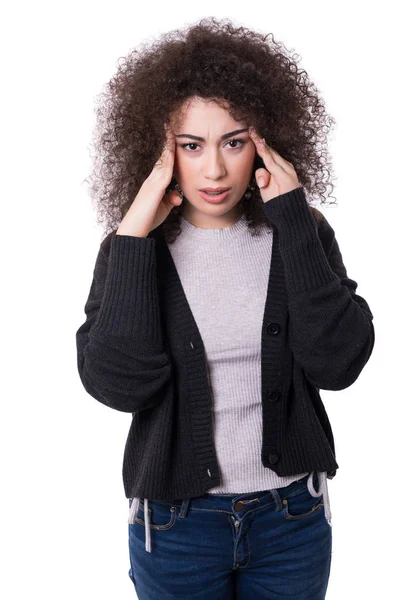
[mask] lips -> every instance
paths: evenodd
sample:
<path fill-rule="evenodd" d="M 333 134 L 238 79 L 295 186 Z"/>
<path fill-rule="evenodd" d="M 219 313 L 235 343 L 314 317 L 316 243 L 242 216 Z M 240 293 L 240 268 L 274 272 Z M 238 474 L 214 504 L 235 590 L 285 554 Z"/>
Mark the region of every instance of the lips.
<path fill-rule="evenodd" d="M 229 194 L 230 191 L 231 190 L 227 189 L 223 192 L 221 192 L 217 194 L 210 194 L 206 192 L 202 191 L 199 191 L 200 196 L 205 200 L 210 203 L 219 203 L 225 200 L 225 199 Z"/>
<path fill-rule="evenodd" d="M 209 187 L 210 188 L 203 188 L 199 191 L 204 191 L 204 192 L 208 191 L 215 192 L 221 192 L 221 193 L 229 190 L 231 188 L 225 188 L 221 187 L 217 188 L 213 188 Z"/>

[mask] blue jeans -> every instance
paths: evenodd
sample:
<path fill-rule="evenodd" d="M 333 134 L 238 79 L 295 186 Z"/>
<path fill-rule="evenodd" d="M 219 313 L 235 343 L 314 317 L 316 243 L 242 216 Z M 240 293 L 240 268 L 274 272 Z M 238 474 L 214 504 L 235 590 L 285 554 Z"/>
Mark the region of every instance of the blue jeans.
<path fill-rule="evenodd" d="M 322 497 L 313 497 L 307 490 L 307 475 L 287 486 L 271 490 L 235 495 L 209 495 L 171 502 L 149 500 L 152 552 L 145 550 L 145 524 L 142 498 L 134 524 L 129 524 L 130 578 L 134 584 L 138 600 L 184 599 L 231 600 L 267 599 L 272 600 L 324 600 L 330 573 L 332 545 L 332 528 L 325 518 Z M 318 478 L 314 473 L 314 489 L 318 491 Z"/>

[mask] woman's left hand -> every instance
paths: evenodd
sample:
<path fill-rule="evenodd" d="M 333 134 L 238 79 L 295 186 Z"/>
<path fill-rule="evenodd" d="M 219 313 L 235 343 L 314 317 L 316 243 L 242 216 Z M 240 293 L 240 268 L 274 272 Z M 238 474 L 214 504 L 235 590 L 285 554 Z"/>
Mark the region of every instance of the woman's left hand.
<path fill-rule="evenodd" d="M 261 138 L 253 127 L 249 127 L 249 135 L 255 145 L 257 152 L 264 162 L 266 169 L 260 168 L 255 171 L 255 176 L 260 189 L 261 196 L 264 203 L 280 195 L 288 192 L 301 186 L 300 185 L 293 164 L 282 158 L 279 154 L 266 144 L 265 139 Z"/>

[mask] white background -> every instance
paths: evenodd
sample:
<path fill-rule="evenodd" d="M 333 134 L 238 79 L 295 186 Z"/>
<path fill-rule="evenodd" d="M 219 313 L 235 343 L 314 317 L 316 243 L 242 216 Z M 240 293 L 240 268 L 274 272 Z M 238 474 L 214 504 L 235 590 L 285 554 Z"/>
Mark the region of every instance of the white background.
<path fill-rule="evenodd" d="M 111 410 L 87 394 L 79 379 L 76 364 L 75 332 L 84 320 L 84 309 L 101 236 L 84 182 L 92 163 L 89 155 L 96 95 L 117 70 L 117 60 L 146 39 L 209 16 L 227 17 L 240 24 L 274 36 L 302 56 L 301 63 L 322 93 L 328 110 L 338 122 L 330 143 L 335 170 L 337 206 L 319 207 L 335 230 L 349 276 L 358 282 L 358 293 L 367 300 L 374 315 L 376 339 L 373 355 L 358 380 L 348 389 L 338 392 L 321 391 L 333 428 L 339 466 L 335 480 L 328 481 L 333 519 L 333 556 L 327 600 L 393 598 L 398 592 L 399 487 L 398 483 L 399 441 L 398 262 L 399 143 L 398 92 L 395 88 L 399 70 L 398 25 L 393 13 L 394 2 L 277 2 L 243 3 L 234 9 L 232 1 L 151 3 L 71 1 L 67 2 L 19 2 L 2 9 L 1 48 L 2 284 L 2 304 L 1 483 L 1 595 L 8 600 L 38 597 L 42 600 L 136 598 L 129 576 L 127 504 L 122 485 L 122 457 L 131 415 Z"/>

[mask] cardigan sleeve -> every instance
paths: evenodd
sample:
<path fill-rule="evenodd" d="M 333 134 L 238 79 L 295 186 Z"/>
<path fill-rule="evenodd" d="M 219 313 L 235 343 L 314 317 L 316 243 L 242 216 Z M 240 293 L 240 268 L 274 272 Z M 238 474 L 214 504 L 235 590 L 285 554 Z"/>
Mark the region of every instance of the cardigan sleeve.
<path fill-rule="evenodd" d="M 294 358 L 302 368 L 308 380 L 319 389 L 334 390 L 345 389 L 355 382 L 371 355 L 375 340 L 372 312 L 366 300 L 356 293 L 358 285 L 354 279 L 349 278 L 334 231 L 323 214 L 320 224 L 315 218 L 305 197 L 303 187 L 278 196 L 264 204 L 264 212 L 278 230 L 279 248 L 283 259 L 288 299 L 289 325 L 289 338 Z"/>
<path fill-rule="evenodd" d="M 155 239 L 116 235 L 112 231 L 102 242 L 96 259 L 90 291 L 84 308 L 86 319 L 76 332 L 77 362 L 79 376 L 86 391 L 100 402 L 114 409 L 124 412 L 135 412 L 158 405 L 164 397 L 163 389 L 171 380 L 171 364 L 164 349 L 160 318 L 156 274 Z"/>

